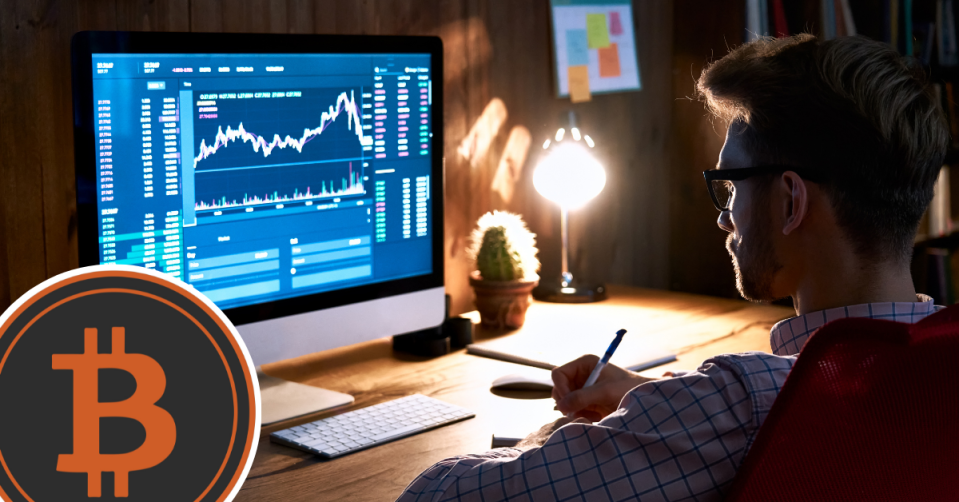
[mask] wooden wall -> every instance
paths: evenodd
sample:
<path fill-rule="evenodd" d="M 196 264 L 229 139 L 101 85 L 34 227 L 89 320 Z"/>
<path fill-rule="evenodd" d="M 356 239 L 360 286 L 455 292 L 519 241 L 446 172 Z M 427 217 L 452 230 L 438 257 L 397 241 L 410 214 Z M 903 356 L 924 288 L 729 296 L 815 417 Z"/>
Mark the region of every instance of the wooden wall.
<path fill-rule="evenodd" d="M 0 13 L 0 309 L 44 279 L 77 266 L 76 210 L 73 171 L 69 46 L 71 34 L 83 30 L 111 30 L 440 35 L 445 44 L 445 111 L 447 173 L 446 276 L 456 312 L 473 309 L 464 250 L 471 227 L 481 214 L 494 208 L 522 212 L 539 239 L 545 275 L 558 274 L 558 210 L 533 191 L 530 175 L 543 141 L 558 127 L 560 115 L 572 105 L 554 97 L 548 0 L 88 0 L 56 1 L 4 0 Z M 594 97 L 592 102 L 576 105 L 582 128 L 597 140 L 597 152 L 607 165 L 607 189 L 593 203 L 571 217 L 574 272 L 594 280 L 655 287 L 668 287 L 669 249 L 668 143 L 671 111 L 672 4 L 667 0 L 636 0 L 634 10 L 643 91 Z M 532 147 L 513 202 L 505 204 L 489 187 L 510 127 L 524 125 L 532 134 Z M 472 167 L 455 150 L 486 105 L 496 96 L 505 103 L 509 115 L 488 156 Z"/>
<path fill-rule="evenodd" d="M 745 2 L 734 0 L 720 0 L 705 2 L 694 0 L 674 0 L 675 13 L 696 13 L 676 18 L 674 29 L 672 106 L 671 149 L 670 207 L 669 272 L 670 289 L 734 298 L 738 297 L 730 258 L 725 248 L 726 232 L 717 227 L 718 214 L 705 187 L 702 171 L 715 168 L 725 137 L 726 126 L 720 121 L 710 119 L 701 103 L 695 99 L 695 81 L 707 63 L 725 56 L 728 49 L 742 44 L 744 39 Z"/>

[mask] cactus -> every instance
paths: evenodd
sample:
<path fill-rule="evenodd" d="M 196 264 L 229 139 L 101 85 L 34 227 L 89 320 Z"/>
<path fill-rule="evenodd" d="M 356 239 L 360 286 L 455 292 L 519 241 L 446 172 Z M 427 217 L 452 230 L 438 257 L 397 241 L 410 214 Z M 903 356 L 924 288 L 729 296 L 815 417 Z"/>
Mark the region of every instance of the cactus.
<path fill-rule="evenodd" d="M 473 233 L 473 244 L 469 252 L 475 259 L 477 269 L 484 280 L 495 281 L 536 280 L 539 262 L 536 256 L 535 235 L 530 232 L 520 217 L 511 213 L 495 211 L 480 218 L 477 229 Z"/>

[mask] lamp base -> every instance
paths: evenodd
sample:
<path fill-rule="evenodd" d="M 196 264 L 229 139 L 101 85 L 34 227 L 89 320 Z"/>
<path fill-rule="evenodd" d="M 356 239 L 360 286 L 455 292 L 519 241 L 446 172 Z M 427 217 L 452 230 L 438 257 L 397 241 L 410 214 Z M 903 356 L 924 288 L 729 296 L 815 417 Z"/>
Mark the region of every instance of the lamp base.
<path fill-rule="evenodd" d="M 559 279 L 554 281 L 541 281 L 539 286 L 533 289 L 532 294 L 536 300 L 555 303 L 590 303 L 605 300 L 607 297 L 605 286 L 601 285 L 592 285 L 572 284 L 568 286 L 563 286 Z"/>

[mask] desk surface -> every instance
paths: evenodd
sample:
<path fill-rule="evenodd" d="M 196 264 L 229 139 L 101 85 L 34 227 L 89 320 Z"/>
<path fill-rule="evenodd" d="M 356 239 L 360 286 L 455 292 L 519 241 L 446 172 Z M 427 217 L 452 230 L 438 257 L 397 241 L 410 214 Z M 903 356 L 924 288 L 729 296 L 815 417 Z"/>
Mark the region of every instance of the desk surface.
<path fill-rule="evenodd" d="M 353 406 L 299 418 L 263 429 L 254 463 L 236 501 L 269 501 L 328 500 L 381 501 L 394 500 L 415 476 L 439 460 L 453 455 L 489 451 L 492 433 L 530 432 L 560 417 L 547 393 L 536 399 L 520 399 L 491 394 L 488 386 L 494 378 L 517 371 L 518 365 L 466 354 L 464 349 L 431 360 L 392 352 L 389 337 L 345 348 L 328 351 L 268 365 L 263 369 L 270 375 L 351 394 L 356 398 Z M 794 315 L 793 309 L 702 296 L 618 286 L 609 286 L 610 300 L 590 305 L 566 305 L 535 302 L 529 309 L 524 331 L 567 332 L 594 321 L 615 319 L 644 333 L 676 351 L 678 361 L 642 373 L 653 378 L 673 369 L 693 369 L 712 355 L 755 350 L 769 351 L 769 330 L 774 322 Z M 323 460 L 306 453 L 269 442 L 268 435 L 273 431 L 415 393 L 423 394 L 474 410 L 475 418 L 332 460 Z M 476 329 L 476 340 L 512 335 Z M 605 342 L 597 350 L 605 350 Z"/>

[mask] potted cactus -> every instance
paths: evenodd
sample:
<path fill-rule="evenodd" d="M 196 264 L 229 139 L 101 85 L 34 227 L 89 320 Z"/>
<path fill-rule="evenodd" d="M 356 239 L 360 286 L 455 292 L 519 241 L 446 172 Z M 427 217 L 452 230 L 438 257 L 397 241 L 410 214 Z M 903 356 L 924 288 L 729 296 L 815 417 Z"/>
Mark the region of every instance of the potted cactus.
<path fill-rule="evenodd" d="M 527 309 L 531 301 L 531 291 L 538 283 L 539 262 L 536 256 L 535 235 L 529 231 L 520 216 L 506 212 L 494 211 L 481 217 L 472 235 L 472 244 L 469 251 L 471 257 L 475 259 L 476 269 L 470 276 L 470 283 L 474 290 L 476 307 L 480 313 L 482 325 L 496 329 L 519 328 L 524 324 Z"/>

